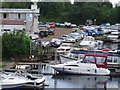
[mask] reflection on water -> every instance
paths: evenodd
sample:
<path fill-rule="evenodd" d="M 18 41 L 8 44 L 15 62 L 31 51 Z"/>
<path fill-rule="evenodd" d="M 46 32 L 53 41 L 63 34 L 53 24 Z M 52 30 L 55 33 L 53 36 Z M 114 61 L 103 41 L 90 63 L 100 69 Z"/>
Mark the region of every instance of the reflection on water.
<path fill-rule="evenodd" d="M 109 76 L 88 76 L 72 75 L 53 75 L 55 76 L 47 75 L 49 76 L 45 76 L 47 83 L 48 81 L 49 86 L 44 87 L 47 88 L 84 88 L 82 89 L 87 88 L 95 88 L 93 89 L 100 88 L 106 89 L 109 88 L 114 88 L 118 89 L 119 85 L 118 87 L 118 78 L 116 77 L 112 77 L 112 78 Z"/>

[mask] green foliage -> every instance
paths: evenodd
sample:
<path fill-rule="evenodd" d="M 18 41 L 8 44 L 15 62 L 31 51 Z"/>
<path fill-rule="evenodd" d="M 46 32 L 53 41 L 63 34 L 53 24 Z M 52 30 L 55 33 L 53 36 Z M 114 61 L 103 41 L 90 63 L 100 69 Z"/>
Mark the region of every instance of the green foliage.
<path fill-rule="evenodd" d="M 30 7 L 32 3 L 33 2 L 2 2 L 2 8 L 30 8 Z"/>
<path fill-rule="evenodd" d="M 113 24 L 114 24 L 120 21 L 120 7 L 113 8 L 111 3 L 109 2 L 76 2 L 73 4 L 72 4 L 69 2 L 53 2 L 55 3 L 51 2 L 38 2 L 38 8 L 40 8 L 40 12 L 39 21 L 48 22 L 54 21 L 55 22 L 70 22 L 78 24 L 85 24 L 85 21 L 88 19 L 90 19 L 94 21 L 94 19 L 98 20 L 96 22 L 98 25 L 104 23 L 109 22 Z M 2 8 L 30 8 L 30 5 L 33 3 L 31 2 L 3 2 L 2 4 Z"/>
<path fill-rule="evenodd" d="M 15 32 L 11 33 L 4 33 L 2 37 L 2 57 L 7 59 L 10 58 L 17 56 L 22 56 L 29 55 L 30 51 L 30 43 L 31 41 L 29 37 L 24 34 L 26 33 L 22 32 L 23 33 L 18 32 Z"/>

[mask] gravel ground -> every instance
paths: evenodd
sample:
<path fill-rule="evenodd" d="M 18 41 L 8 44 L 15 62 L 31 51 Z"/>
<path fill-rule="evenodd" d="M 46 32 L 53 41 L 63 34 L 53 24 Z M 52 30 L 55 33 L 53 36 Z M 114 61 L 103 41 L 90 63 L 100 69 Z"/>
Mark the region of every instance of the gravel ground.
<path fill-rule="evenodd" d="M 47 37 L 41 38 L 38 40 L 46 40 L 51 41 L 53 37 L 54 38 L 58 38 L 62 36 L 63 35 L 68 34 L 72 32 L 72 29 L 68 28 L 70 29 L 66 28 L 56 28 L 55 30 L 55 34 L 54 35 L 50 35 Z"/>

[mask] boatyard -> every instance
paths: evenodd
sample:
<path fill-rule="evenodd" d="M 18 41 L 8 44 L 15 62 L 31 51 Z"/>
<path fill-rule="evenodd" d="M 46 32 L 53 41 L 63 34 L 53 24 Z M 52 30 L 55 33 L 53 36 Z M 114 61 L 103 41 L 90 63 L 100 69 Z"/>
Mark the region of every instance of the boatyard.
<path fill-rule="evenodd" d="M 2 42 L 0 43 L 2 47 L 0 49 L 1 53 L 0 70 L 0 89 L 4 90 L 9 89 L 21 90 L 22 89 L 44 90 L 51 89 L 89 89 L 104 89 L 102 90 L 112 89 L 119 90 L 120 86 L 120 26 L 119 17 L 117 19 L 117 15 L 119 16 L 119 13 L 115 13 L 119 10 L 119 6 L 120 5 L 116 4 L 116 8 L 114 8 L 111 2 L 87 3 L 89 2 L 80 3 L 82 2 L 63 2 L 47 3 L 48 7 L 43 6 L 47 4 L 40 2 L 32 1 L 34 2 L 14 2 L 12 7 L 10 2 L 3 2 L 2 8 L 0 8 L 0 15 L 2 19 L 0 19 L 0 37 Z M 63 7 L 59 8 L 61 4 Z M 23 5 L 21 8 L 20 4 Z M 87 15 L 90 14 L 90 16 Z"/>

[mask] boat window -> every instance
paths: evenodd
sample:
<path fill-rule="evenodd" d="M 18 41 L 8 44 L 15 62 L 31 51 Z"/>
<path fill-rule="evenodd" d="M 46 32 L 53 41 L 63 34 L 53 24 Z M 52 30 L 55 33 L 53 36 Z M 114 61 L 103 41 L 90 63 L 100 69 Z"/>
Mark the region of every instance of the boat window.
<path fill-rule="evenodd" d="M 69 66 L 80 67 L 78 65 L 66 65 L 64 66 Z"/>
<path fill-rule="evenodd" d="M 96 57 L 96 63 L 102 65 L 104 65 L 105 59 L 104 57 Z"/>
<path fill-rule="evenodd" d="M 72 57 L 72 54 L 70 54 L 69 57 Z"/>
<path fill-rule="evenodd" d="M 78 55 L 75 55 L 74 58 L 78 58 Z"/>
<path fill-rule="evenodd" d="M 58 49 L 58 51 L 64 51 L 64 49 Z"/>
<path fill-rule="evenodd" d="M 114 58 L 114 63 L 117 63 L 117 58 Z"/>
<path fill-rule="evenodd" d="M 5 76 L 4 78 L 1 74 L 0 77 L 0 81 L 4 79 L 5 79 Z"/>
<path fill-rule="evenodd" d="M 79 57 L 81 59 L 85 58 L 84 57 L 84 55 L 80 54 Z"/>
<path fill-rule="evenodd" d="M 93 56 L 87 56 L 86 55 L 85 60 L 91 62 L 96 62 L 93 60 L 95 60 Z"/>
<path fill-rule="evenodd" d="M 66 49 L 66 51 L 69 51 L 71 49 Z"/>
<path fill-rule="evenodd" d="M 95 62 L 85 61 L 81 61 L 81 63 L 89 63 L 93 64 Z"/>
<path fill-rule="evenodd" d="M 112 62 L 112 57 L 108 57 L 108 62 Z"/>
<path fill-rule="evenodd" d="M 112 59 L 108 59 L 108 62 L 112 62 Z"/>

